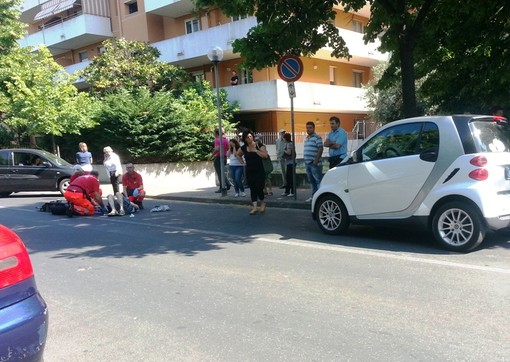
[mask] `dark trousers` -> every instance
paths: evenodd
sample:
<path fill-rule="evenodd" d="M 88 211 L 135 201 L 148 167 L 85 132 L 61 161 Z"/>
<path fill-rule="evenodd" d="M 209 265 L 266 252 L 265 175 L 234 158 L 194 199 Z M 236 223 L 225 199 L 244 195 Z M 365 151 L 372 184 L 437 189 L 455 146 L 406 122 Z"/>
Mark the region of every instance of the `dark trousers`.
<path fill-rule="evenodd" d="M 219 183 L 220 183 L 219 188 L 220 190 L 222 187 L 221 180 L 220 176 L 221 174 L 220 157 L 216 157 L 214 160 L 214 166 L 217 178 Z M 227 178 L 225 172 L 223 175 L 223 188 L 226 188 L 230 186 L 230 184 Z M 224 171 L 226 171 L 226 159 L 225 157 L 223 158 L 224 164 Z"/>
<path fill-rule="evenodd" d="M 258 200 L 262 201 L 264 200 L 265 172 L 254 173 L 256 174 L 251 174 L 247 171 L 247 181 L 250 188 L 250 192 L 251 202 L 255 202 Z"/>
<path fill-rule="evenodd" d="M 119 193 L 119 177 L 117 176 L 115 176 L 115 172 L 110 172 L 110 181 L 113 188 L 113 192 L 115 195 L 118 191 Z"/>
<path fill-rule="evenodd" d="M 293 182 L 294 175 L 294 171 L 293 169 L 295 165 L 293 164 L 289 164 L 287 165 L 286 166 L 286 182 L 285 193 L 289 194 L 290 193 L 295 193 L 294 186 L 294 180 Z"/>
<path fill-rule="evenodd" d="M 337 166 L 343 159 L 342 160 L 341 156 L 332 156 L 328 158 L 329 164 L 329 169 L 331 169 Z"/>

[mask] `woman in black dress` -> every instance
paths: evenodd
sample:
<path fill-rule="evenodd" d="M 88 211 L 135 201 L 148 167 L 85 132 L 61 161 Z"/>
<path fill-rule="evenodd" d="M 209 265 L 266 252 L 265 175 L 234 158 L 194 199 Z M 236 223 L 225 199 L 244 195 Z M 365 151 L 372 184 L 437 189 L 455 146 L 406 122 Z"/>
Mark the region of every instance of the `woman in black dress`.
<path fill-rule="evenodd" d="M 250 189 L 251 199 L 253 207 L 249 215 L 253 215 L 258 212 L 263 213 L 266 208 L 266 204 L 264 201 L 265 172 L 262 159 L 268 157 L 268 153 L 265 146 L 260 142 L 256 142 L 253 132 L 249 130 L 245 130 L 242 134 L 242 140 L 245 144 L 237 151 L 237 157 L 242 164 L 246 163 L 246 179 Z M 260 201 L 260 207 L 257 208 L 258 201 Z"/>

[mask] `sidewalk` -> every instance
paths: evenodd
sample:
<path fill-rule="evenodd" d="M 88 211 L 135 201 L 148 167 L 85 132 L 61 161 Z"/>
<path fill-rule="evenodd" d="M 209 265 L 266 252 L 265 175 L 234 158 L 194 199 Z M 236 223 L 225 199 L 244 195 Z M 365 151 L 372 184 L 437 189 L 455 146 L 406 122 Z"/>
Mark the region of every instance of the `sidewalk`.
<path fill-rule="evenodd" d="M 217 187 L 208 187 L 189 191 L 179 191 L 170 193 L 160 194 L 152 196 L 148 195 L 147 197 L 157 199 L 184 201 L 208 203 L 243 205 L 249 207 L 251 204 L 249 189 L 246 190 L 246 197 L 234 197 L 235 192 L 232 187 L 227 193 L 227 197 L 216 193 Z M 266 196 L 265 199 L 268 207 L 301 209 L 310 210 L 312 203 L 304 201 L 309 198 L 311 193 L 310 189 L 297 189 L 296 197 L 281 196 L 284 190 L 274 186 L 273 191 L 274 196 Z"/>

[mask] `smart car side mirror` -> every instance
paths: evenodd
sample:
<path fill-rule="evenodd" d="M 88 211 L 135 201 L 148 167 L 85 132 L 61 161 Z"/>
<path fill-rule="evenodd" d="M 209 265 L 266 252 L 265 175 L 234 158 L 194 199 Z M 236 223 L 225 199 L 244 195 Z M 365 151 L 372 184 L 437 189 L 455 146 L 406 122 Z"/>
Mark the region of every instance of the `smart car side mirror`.
<path fill-rule="evenodd" d="M 41 166 L 47 167 L 51 167 L 51 164 L 47 161 L 42 161 L 41 164 Z"/>

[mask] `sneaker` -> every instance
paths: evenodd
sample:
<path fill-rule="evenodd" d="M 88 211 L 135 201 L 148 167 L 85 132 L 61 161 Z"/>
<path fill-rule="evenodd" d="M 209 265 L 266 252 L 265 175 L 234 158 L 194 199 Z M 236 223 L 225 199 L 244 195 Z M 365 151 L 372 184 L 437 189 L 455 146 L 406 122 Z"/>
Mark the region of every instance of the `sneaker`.
<path fill-rule="evenodd" d="M 215 193 L 221 193 L 222 191 L 223 190 L 219 189 L 214 192 Z"/>
<path fill-rule="evenodd" d="M 309 198 L 304 201 L 306 202 L 311 202 L 312 201 L 312 197 L 309 197 Z"/>
<path fill-rule="evenodd" d="M 294 195 L 293 193 L 290 193 L 286 196 L 291 197 L 295 196 Z"/>
<path fill-rule="evenodd" d="M 246 197 L 246 193 L 242 192 L 241 195 L 241 197 Z"/>
<path fill-rule="evenodd" d="M 239 194 L 237 193 L 233 196 L 235 197 L 239 197 Z"/>
<path fill-rule="evenodd" d="M 106 215 L 111 216 L 116 216 L 118 215 L 117 211 L 113 210 Z"/>
<path fill-rule="evenodd" d="M 122 209 L 119 211 L 119 215 L 124 216 L 125 214 L 125 213 L 124 209 Z"/>
<path fill-rule="evenodd" d="M 290 195 L 286 193 L 282 193 L 281 196 L 288 196 Z"/>

